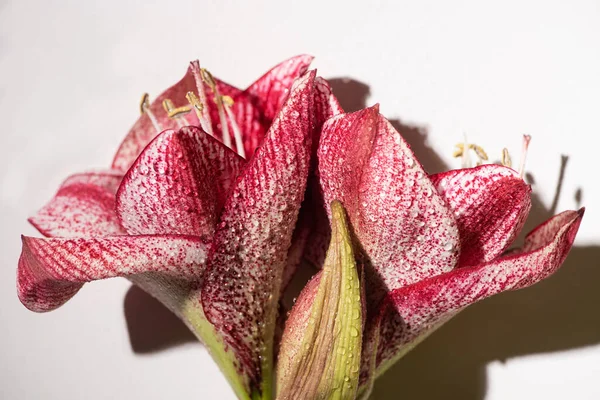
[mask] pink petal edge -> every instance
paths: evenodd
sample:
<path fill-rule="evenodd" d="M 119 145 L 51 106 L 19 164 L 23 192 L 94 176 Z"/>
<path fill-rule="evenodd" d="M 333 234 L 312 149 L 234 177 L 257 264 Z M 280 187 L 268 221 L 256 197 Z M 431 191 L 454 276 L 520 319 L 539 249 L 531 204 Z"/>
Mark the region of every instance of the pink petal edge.
<path fill-rule="evenodd" d="M 45 236 L 54 237 L 105 236 L 125 233 L 115 212 L 115 193 L 122 179 L 122 174 L 114 171 L 106 172 L 94 172 L 75 174 L 65 180 L 52 200 L 47 204 L 35 215 L 29 218 L 29 222 Z"/>

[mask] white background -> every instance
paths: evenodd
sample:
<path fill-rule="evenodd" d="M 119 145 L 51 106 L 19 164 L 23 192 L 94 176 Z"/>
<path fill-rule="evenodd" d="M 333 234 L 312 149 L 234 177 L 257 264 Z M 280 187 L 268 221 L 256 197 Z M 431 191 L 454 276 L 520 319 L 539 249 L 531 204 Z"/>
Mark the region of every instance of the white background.
<path fill-rule="evenodd" d="M 532 289 L 498 296 L 468 309 L 424 343 L 379 381 L 373 398 L 544 399 L 600 399 L 600 259 L 598 161 L 600 126 L 600 3 L 596 1 L 452 1 L 228 1 L 157 2 L 0 0 L 0 255 L 0 399 L 124 399 L 233 398 L 229 388 L 202 346 L 189 342 L 189 335 L 158 307 L 148 318 L 147 301 L 134 291 L 126 297 L 133 334 L 130 342 L 123 304 L 129 284 L 121 279 L 87 285 L 74 299 L 55 312 L 39 315 L 29 312 L 16 300 L 15 271 L 20 248 L 19 234 L 36 235 L 25 219 L 50 199 L 61 181 L 72 172 L 108 166 L 120 141 L 138 115 L 138 100 L 143 91 L 155 95 L 182 77 L 190 60 L 197 58 L 216 75 L 243 87 L 276 62 L 301 52 L 316 55 L 315 65 L 324 77 L 348 77 L 371 87 L 367 103 L 381 102 L 382 113 L 414 127 L 405 132 L 430 171 L 459 165 L 450 155 L 464 132 L 497 160 L 504 146 L 519 160 L 521 133 L 533 135 L 527 169 L 534 177 L 535 207 L 532 224 L 547 218 L 555 193 L 563 153 L 569 156 L 557 210 L 578 207 L 576 192 L 588 209 L 574 249 L 561 272 Z M 366 85 L 338 83 L 346 101 L 360 104 Z M 156 351 L 166 339 L 187 342 Z"/>

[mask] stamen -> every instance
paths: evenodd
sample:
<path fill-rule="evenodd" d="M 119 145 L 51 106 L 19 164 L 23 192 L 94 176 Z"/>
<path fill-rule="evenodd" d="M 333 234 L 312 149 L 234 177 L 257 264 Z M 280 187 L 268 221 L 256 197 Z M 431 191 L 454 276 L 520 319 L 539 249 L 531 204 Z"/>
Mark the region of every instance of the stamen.
<path fill-rule="evenodd" d="M 462 157 L 464 149 L 464 143 L 459 143 L 455 145 L 456 149 L 453 154 L 454 159 L 455 158 Z"/>
<path fill-rule="evenodd" d="M 198 60 L 191 62 L 191 68 L 195 81 L 198 94 L 198 98 L 193 92 L 189 92 L 186 96 L 191 105 L 193 106 L 197 115 L 201 126 L 204 131 L 213 136 L 214 134 L 212 127 L 212 123 L 208 107 L 202 76 L 202 72 Z"/>
<path fill-rule="evenodd" d="M 237 153 L 243 158 L 245 158 L 245 152 L 243 144 L 242 136 L 241 131 L 237 123 L 234 115 L 231 109 L 234 103 L 233 99 L 229 96 L 224 96 L 222 97 L 224 108 L 231 123 L 235 141 Z"/>
<path fill-rule="evenodd" d="M 149 97 L 148 93 L 144 93 L 141 99 L 140 104 L 140 111 L 143 115 L 145 112 L 148 116 L 157 133 L 163 132 L 162 131 L 162 129 L 156 118 L 152 112 L 150 108 L 150 104 Z"/>
<path fill-rule="evenodd" d="M 511 168 L 512 166 L 512 161 L 509 153 L 507 148 L 503 148 L 502 152 L 502 156 L 501 163 L 503 166 Z"/>
<path fill-rule="evenodd" d="M 469 149 L 466 133 L 464 133 L 464 140 L 462 158 L 461 165 L 462 163 L 462 168 L 470 168 L 471 166 L 471 162 L 468 149 Z"/>
<path fill-rule="evenodd" d="M 222 134 L 222 141 L 227 147 L 232 148 L 231 143 L 231 139 L 228 126 L 223 103 L 223 99 L 217 88 L 216 82 L 212 76 L 209 71 L 201 68 L 202 78 L 206 84 L 210 87 L 213 92 L 214 96 L 214 101 L 217 106 L 218 113 L 220 121 Z"/>
<path fill-rule="evenodd" d="M 186 114 L 190 112 L 191 108 L 188 106 L 175 107 L 173 102 L 169 99 L 165 99 L 162 104 L 169 118 L 174 119 L 179 127 L 182 128 L 188 125 L 187 121 L 184 116 Z"/>
<path fill-rule="evenodd" d="M 471 162 L 470 158 L 468 154 L 469 150 L 473 150 L 476 155 L 478 160 L 476 164 L 477 166 L 482 165 L 484 161 L 488 161 L 488 155 L 481 146 L 474 144 L 468 144 L 466 141 L 466 135 L 464 143 L 459 143 L 455 145 L 456 149 L 453 154 L 454 158 L 462 157 L 462 168 L 468 168 L 471 166 Z"/>
<path fill-rule="evenodd" d="M 521 178 L 523 178 L 524 177 L 525 169 L 526 155 L 527 157 L 528 147 L 531 139 L 531 135 L 523 135 L 523 143 L 522 152 L 519 169 L 519 173 Z"/>

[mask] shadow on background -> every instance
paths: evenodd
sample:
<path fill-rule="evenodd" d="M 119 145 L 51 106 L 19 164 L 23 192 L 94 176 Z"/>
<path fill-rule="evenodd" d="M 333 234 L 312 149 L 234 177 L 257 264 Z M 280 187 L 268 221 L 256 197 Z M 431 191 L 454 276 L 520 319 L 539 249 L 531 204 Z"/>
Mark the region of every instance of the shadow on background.
<path fill-rule="evenodd" d="M 524 355 L 573 349 L 600 343 L 600 313 L 596 312 L 600 300 L 600 250 L 598 246 L 580 246 L 572 249 L 564 265 L 556 274 L 531 288 L 500 294 L 469 307 L 437 331 L 377 380 L 372 398 L 382 400 L 402 398 L 411 399 L 447 399 L 480 400 L 485 397 L 487 382 L 485 367 L 489 362 Z M 196 340 L 180 321 L 155 300 L 139 289 L 132 287 L 125 298 L 125 313 L 133 350 L 141 354 Z M 396 120 L 392 122 L 407 141 L 428 172 L 433 173 L 449 169 L 444 162 L 427 144 L 426 129 Z M 332 79 L 330 82 L 345 111 L 354 111 L 366 106 L 369 87 L 363 83 L 347 79 Z M 567 159 L 563 156 L 555 200 L 550 208 L 546 208 L 534 193 L 532 199 L 532 209 L 524 233 L 554 214 Z M 577 201 L 581 200 L 582 193 L 580 189 L 574 195 Z"/>

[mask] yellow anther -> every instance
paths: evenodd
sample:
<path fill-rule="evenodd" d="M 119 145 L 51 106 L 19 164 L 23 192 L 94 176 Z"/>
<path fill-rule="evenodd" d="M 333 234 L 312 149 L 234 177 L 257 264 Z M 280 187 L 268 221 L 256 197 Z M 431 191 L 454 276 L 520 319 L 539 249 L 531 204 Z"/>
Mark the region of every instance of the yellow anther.
<path fill-rule="evenodd" d="M 203 81 L 212 89 L 214 89 L 216 86 L 216 82 L 210 72 L 204 68 L 202 68 L 201 71 Z"/>
<path fill-rule="evenodd" d="M 512 168 L 512 161 L 509 153 L 507 148 L 504 148 L 502 151 L 502 156 L 501 163 L 502 165 L 510 168 L 511 166 Z"/>
<path fill-rule="evenodd" d="M 473 144 L 468 144 L 468 148 L 469 150 L 473 150 L 476 154 L 480 161 L 486 161 L 488 160 L 488 156 L 487 154 L 481 146 Z M 453 157 L 457 158 L 458 157 L 462 157 L 464 153 L 464 143 L 459 143 L 455 145 L 456 149 L 453 154 Z"/>
<path fill-rule="evenodd" d="M 191 92 L 187 92 L 186 97 L 191 106 L 195 109 L 200 118 L 200 112 L 201 113 L 204 107 L 197 96 L 192 92 L 190 91 Z"/>
<path fill-rule="evenodd" d="M 225 105 L 229 107 L 233 106 L 234 102 L 234 101 L 230 96 L 226 95 L 222 96 L 222 98 Z"/>
<path fill-rule="evenodd" d="M 453 157 L 457 158 L 463 156 L 464 149 L 464 145 L 461 143 L 460 143 L 455 146 L 456 148 L 456 149 L 453 153 Z"/>
<path fill-rule="evenodd" d="M 190 112 L 192 107 L 188 106 L 182 106 L 170 110 L 168 113 L 169 118 L 174 118 L 182 116 Z"/>
<path fill-rule="evenodd" d="M 169 99 L 165 99 L 162 103 L 163 107 L 168 114 L 172 109 L 174 109 L 175 108 L 174 103 Z"/>
<path fill-rule="evenodd" d="M 175 107 L 173 102 L 169 99 L 165 99 L 162 104 L 169 118 L 176 118 L 184 115 L 191 111 L 191 107 L 187 105 L 179 107 Z"/>
<path fill-rule="evenodd" d="M 140 107 L 140 113 L 143 114 L 145 113 L 147 108 L 149 108 L 150 103 L 149 100 L 149 95 L 148 93 L 144 93 L 142 96 L 139 107 Z"/>

